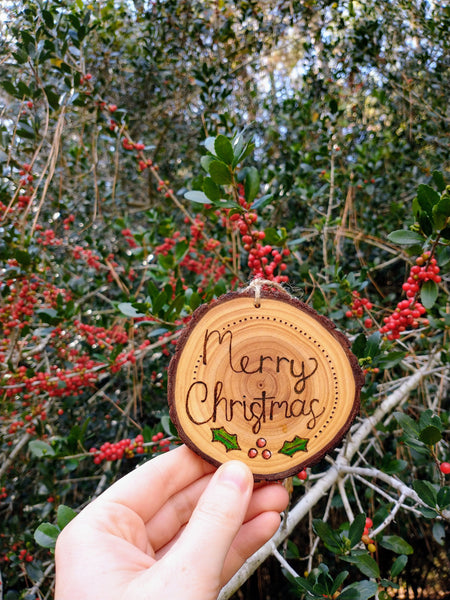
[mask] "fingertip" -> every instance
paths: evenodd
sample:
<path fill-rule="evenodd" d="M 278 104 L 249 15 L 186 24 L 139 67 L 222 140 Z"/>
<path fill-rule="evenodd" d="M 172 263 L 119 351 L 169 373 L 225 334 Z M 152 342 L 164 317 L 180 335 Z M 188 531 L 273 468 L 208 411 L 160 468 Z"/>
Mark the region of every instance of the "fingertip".
<path fill-rule="evenodd" d="M 217 481 L 222 484 L 235 486 L 241 494 L 246 494 L 253 488 L 253 477 L 251 471 L 247 465 L 240 461 L 233 460 L 224 463 L 219 468 L 217 472 Z"/>

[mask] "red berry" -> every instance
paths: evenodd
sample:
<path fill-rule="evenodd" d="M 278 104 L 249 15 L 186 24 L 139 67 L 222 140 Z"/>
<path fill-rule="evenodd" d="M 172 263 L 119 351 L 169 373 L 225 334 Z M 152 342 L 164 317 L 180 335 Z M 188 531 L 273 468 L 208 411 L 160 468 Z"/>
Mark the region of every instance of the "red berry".
<path fill-rule="evenodd" d="M 450 463 L 448 462 L 442 462 L 439 467 L 441 472 L 444 474 L 450 474 Z"/>
<path fill-rule="evenodd" d="M 304 469 L 298 473 L 297 476 L 300 480 L 306 480 L 308 476 L 307 473 L 306 469 Z"/>

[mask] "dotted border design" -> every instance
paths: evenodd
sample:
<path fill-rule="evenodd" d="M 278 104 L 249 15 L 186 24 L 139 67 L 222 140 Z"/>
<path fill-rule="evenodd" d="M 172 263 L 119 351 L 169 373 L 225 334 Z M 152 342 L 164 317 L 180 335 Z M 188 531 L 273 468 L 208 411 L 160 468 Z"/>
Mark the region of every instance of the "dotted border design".
<path fill-rule="evenodd" d="M 338 379 L 334 365 L 330 359 L 329 355 L 319 342 L 294 324 L 280 318 L 261 315 L 251 316 L 228 323 L 226 326 L 222 326 L 222 331 L 224 331 L 243 322 L 262 319 L 263 320 L 278 322 L 287 326 L 297 332 L 308 338 L 308 340 L 313 342 L 325 356 L 332 372 L 334 384 L 334 401 L 329 416 L 325 422 L 314 436 L 315 439 L 320 435 L 331 421 L 337 409 L 338 399 Z M 195 364 L 193 371 L 193 380 L 197 380 L 197 375 L 198 369 L 204 355 L 200 354 Z"/>

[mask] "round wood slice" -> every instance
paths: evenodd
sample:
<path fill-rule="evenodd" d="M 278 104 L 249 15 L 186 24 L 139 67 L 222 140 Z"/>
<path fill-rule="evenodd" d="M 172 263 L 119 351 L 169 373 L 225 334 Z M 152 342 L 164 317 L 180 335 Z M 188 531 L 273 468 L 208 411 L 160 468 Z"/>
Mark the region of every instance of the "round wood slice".
<path fill-rule="evenodd" d="M 197 309 L 177 345 L 177 351 L 169 366 L 168 394 L 171 418 L 181 438 L 192 450 L 216 466 L 230 459 L 238 459 L 249 465 L 256 480 L 277 480 L 296 474 L 304 468 L 317 462 L 327 452 L 339 443 L 359 410 L 359 398 L 363 376 L 357 360 L 350 351 L 348 339 L 337 330 L 332 322 L 301 302 L 282 292 L 262 290 L 258 301 L 252 292 L 233 292 Z"/>

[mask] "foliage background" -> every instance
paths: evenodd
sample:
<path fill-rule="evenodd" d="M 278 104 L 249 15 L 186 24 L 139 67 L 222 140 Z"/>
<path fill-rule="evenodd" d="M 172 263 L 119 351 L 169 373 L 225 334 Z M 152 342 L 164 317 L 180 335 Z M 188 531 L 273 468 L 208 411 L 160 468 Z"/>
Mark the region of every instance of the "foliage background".
<path fill-rule="evenodd" d="M 287 278 L 290 291 L 333 320 L 349 336 L 367 373 L 361 413 L 353 434 L 365 427 L 358 452 L 328 489 L 334 493 L 313 500 L 331 470 L 327 460 L 312 469 L 306 482 L 294 479 L 292 506 L 309 496 L 312 510 L 300 516 L 279 551 L 246 582 L 249 572 L 227 593 L 250 598 L 329 595 L 344 568 L 351 572 L 340 597 L 366 598 L 387 590 L 393 595 L 397 585 L 419 598 L 422 589 L 450 592 L 447 522 L 450 492 L 438 464 L 450 460 L 448 429 L 449 389 L 448 219 L 449 119 L 448 109 L 450 8 L 441 2 L 403 1 L 178 1 L 150 2 L 33 0 L 5 3 L 0 18 L 0 211 L 0 390 L 0 540 L 1 598 L 48 598 L 52 593 L 53 563 L 48 547 L 58 529 L 45 529 L 51 541 L 33 533 L 42 521 L 63 526 L 72 508 L 77 510 L 135 464 L 177 443 L 166 414 L 166 369 L 180 330 L 198 304 L 245 284 L 257 270 L 247 259 L 257 240 L 247 241 L 231 215 L 257 214 L 249 233 L 264 232 L 269 278 Z M 428 318 L 393 340 L 379 334 L 383 321 L 404 297 L 403 287 L 415 258 L 430 251 L 440 267 L 439 281 L 427 283 L 420 293 Z M 232 169 L 232 180 L 216 178 L 220 198 L 198 202 L 209 173 L 201 159 L 219 135 L 235 141 L 245 138 L 249 155 Z M 376 551 L 369 554 L 355 518 L 361 512 L 374 520 Z M 127 439 L 113 461 L 96 459 L 90 449 Z M 357 295 L 371 302 L 362 315 L 346 316 Z M 376 409 L 400 390 L 398 401 L 377 420 Z M 299 574 L 310 573 L 308 583 L 286 579 L 289 566 Z M 334 534 L 312 519 L 329 522 L 342 542 L 331 543 Z M 390 232 L 414 229 L 408 241 Z M 403 517 L 390 521 L 388 515 L 399 510 Z"/>

